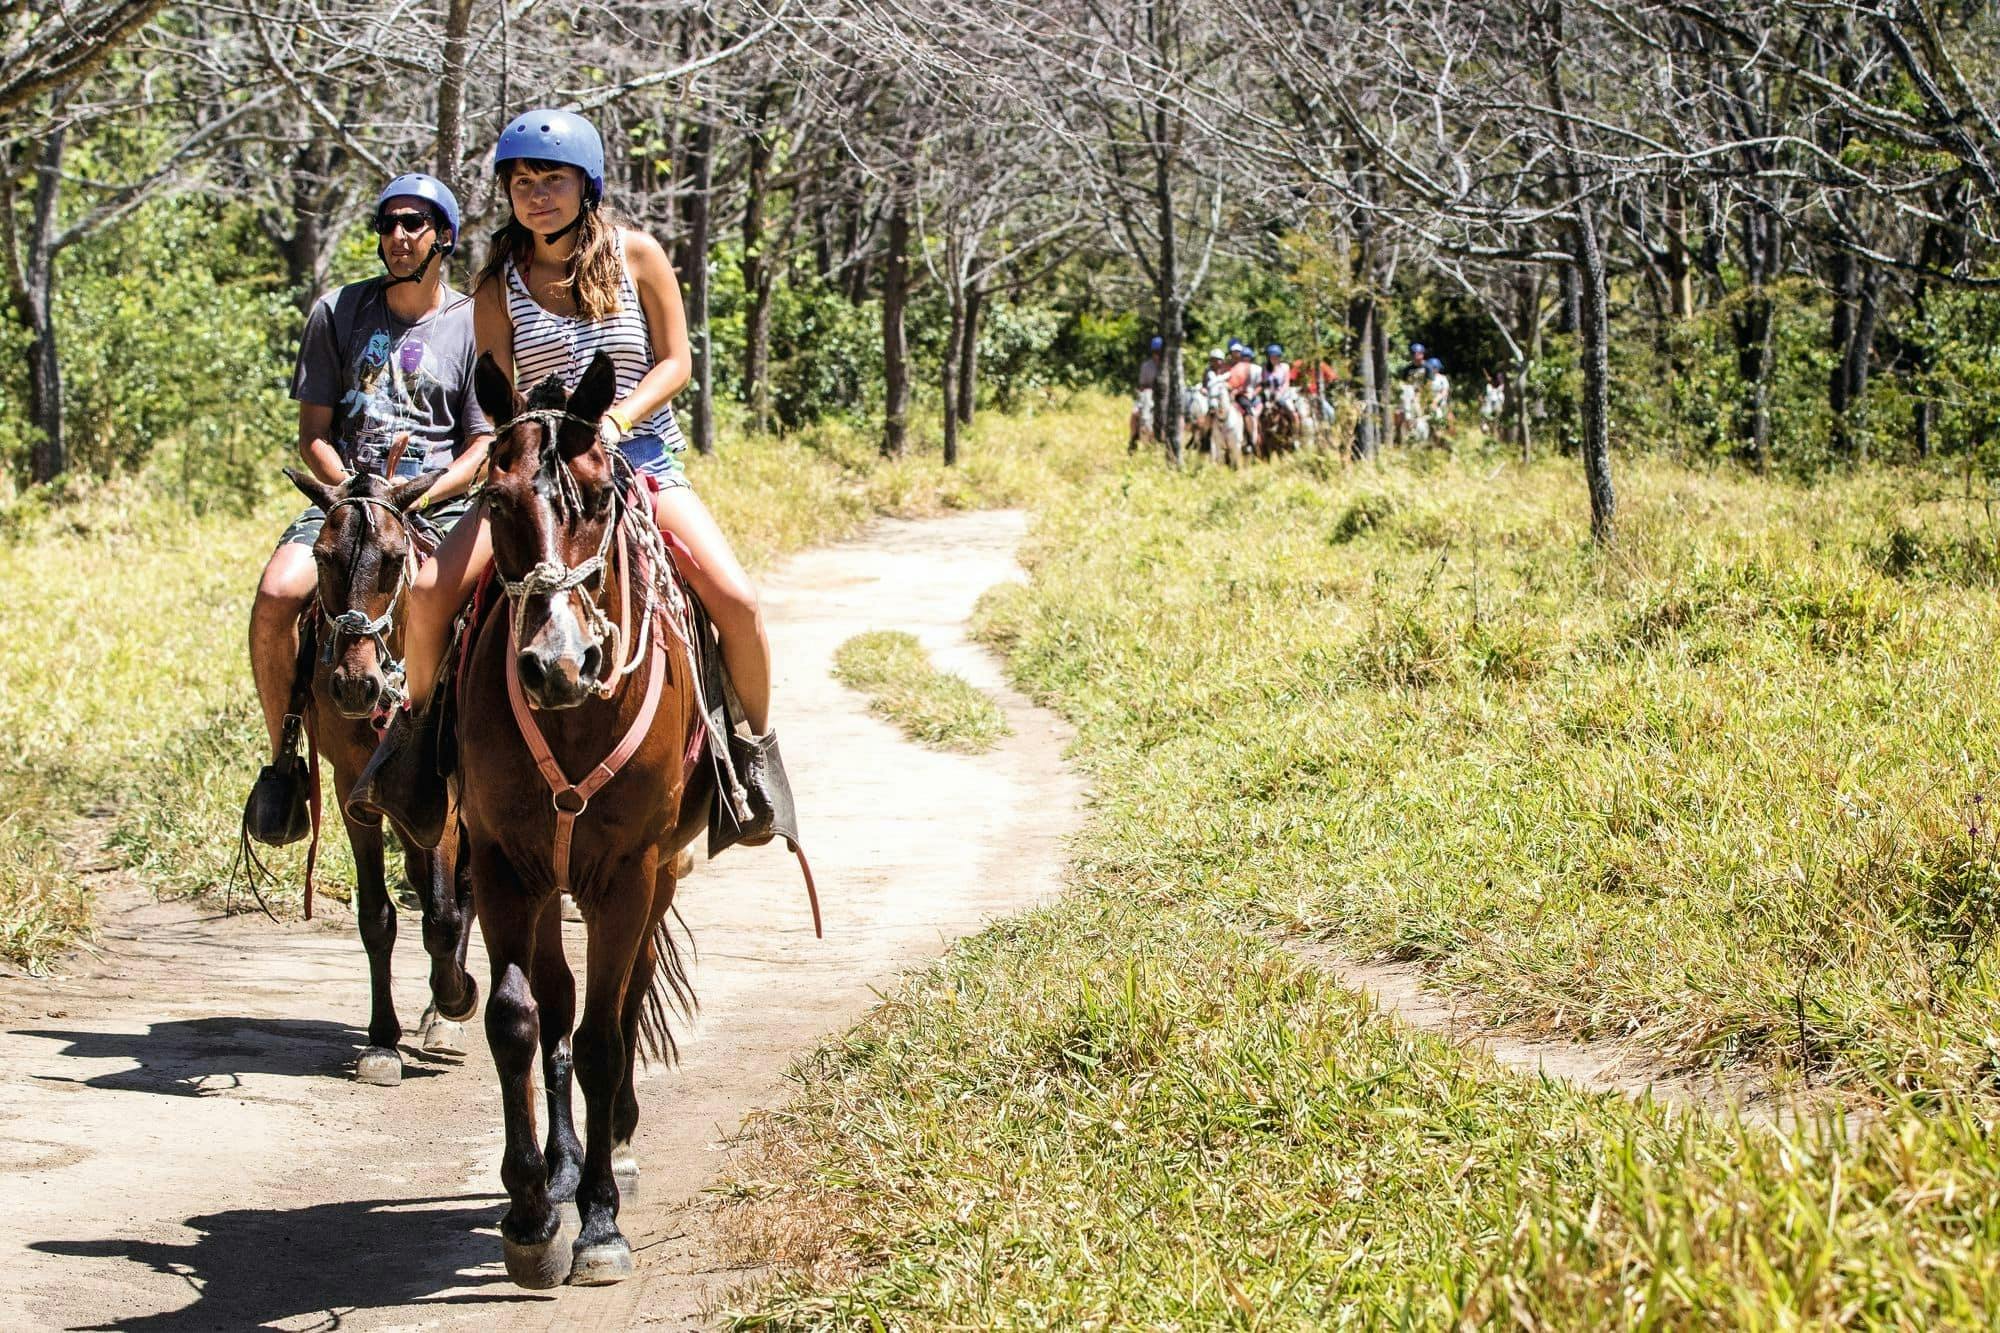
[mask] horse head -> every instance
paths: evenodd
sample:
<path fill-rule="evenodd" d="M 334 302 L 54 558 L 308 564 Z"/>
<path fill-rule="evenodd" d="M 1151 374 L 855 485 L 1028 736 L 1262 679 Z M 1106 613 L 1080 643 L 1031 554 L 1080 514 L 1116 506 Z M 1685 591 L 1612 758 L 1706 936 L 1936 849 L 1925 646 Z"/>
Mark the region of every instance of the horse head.
<path fill-rule="evenodd" d="M 484 495 L 496 569 L 508 596 L 515 664 L 525 698 L 537 710 L 565 709 L 582 704 L 614 672 L 612 626 L 597 599 L 605 586 L 620 506 L 611 456 L 598 438 L 598 424 L 616 394 L 616 370 L 608 355 L 599 351 L 573 391 L 566 393 L 558 376 L 549 376 L 524 398 L 489 355 L 482 355 L 474 373 L 479 403 L 496 426 Z"/>
<path fill-rule="evenodd" d="M 321 661 L 330 667 L 327 690 L 336 710 L 345 718 L 362 719 L 386 713 L 401 697 L 402 668 L 387 644 L 400 599 L 415 572 L 417 553 L 407 511 L 444 475 L 441 469 L 400 481 L 366 472 L 352 475 L 338 487 L 330 487 L 309 475 L 287 468 L 288 477 L 325 515 L 313 552 L 317 570 L 317 597 L 323 619 Z"/>

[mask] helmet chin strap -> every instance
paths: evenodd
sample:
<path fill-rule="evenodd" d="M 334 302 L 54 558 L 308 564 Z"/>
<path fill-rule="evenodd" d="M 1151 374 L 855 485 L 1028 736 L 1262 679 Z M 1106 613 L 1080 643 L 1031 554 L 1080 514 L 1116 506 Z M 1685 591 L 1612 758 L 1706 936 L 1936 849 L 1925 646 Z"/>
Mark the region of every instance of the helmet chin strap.
<path fill-rule="evenodd" d="M 598 203 L 595 198 L 587 198 L 583 206 L 571 221 L 553 232 L 541 234 L 541 239 L 548 244 L 552 244 L 566 236 L 579 227 L 587 214 L 597 209 Z"/>
<path fill-rule="evenodd" d="M 416 270 L 404 277 L 389 276 L 384 283 L 385 288 L 406 283 L 422 282 L 431 263 L 443 253 L 441 245 L 434 239 L 427 254 Z M 378 258 L 388 267 L 384 243 L 378 241 Z"/>

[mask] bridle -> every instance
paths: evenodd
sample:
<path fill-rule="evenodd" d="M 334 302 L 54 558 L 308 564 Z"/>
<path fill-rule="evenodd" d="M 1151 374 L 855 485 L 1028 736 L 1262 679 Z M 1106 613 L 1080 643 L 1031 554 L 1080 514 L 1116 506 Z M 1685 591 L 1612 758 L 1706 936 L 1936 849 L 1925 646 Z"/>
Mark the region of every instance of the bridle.
<path fill-rule="evenodd" d="M 324 601 L 324 581 L 317 583 L 315 597 L 321 616 L 330 629 L 320 654 L 321 665 L 331 665 L 343 639 L 372 639 L 376 644 L 394 703 L 403 700 L 404 667 L 392 652 L 386 640 L 402 598 L 414 579 L 417 563 L 417 529 L 411 517 L 388 500 L 372 496 L 349 496 L 335 500 L 324 512 L 328 521 L 336 510 L 346 507 L 376 506 L 391 515 L 403 528 L 406 540 L 405 560 L 383 614 L 372 618 L 359 608 L 347 608 L 336 612 Z"/>
<path fill-rule="evenodd" d="M 611 512 L 595 554 L 573 566 L 551 558 L 537 563 L 516 581 L 495 570 L 509 603 L 511 643 L 519 649 L 529 598 L 576 592 L 587 628 L 596 644 L 612 644 L 607 657 L 613 668 L 592 688 L 600 697 L 609 698 L 646 658 L 657 601 L 657 584 L 666 556 L 651 522 L 639 524 L 639 542 L 651 559 L 652 576 L 646 579 L 636 641 L 632 640 L 631 587 L 633 572 L 627 488 L 634 481 L 629 462 L 618 451 L 611 451 L 614 480 Z M 582 512 L 582 498 L 571 468 L 555 453 L 555 439 L 563 422 L 596 430 L 597 423 L 560 409 L 534 409 L 521 412 L 496 428 L 496 435 L 526 421 L 540 422 L 546 433 L 540 464 L 553 472 L 562 506 L 571 513 Z M 619 618 L 614 622 L 603 606 L 614 538 L 617 542 Z M 597 579 L 595 595 L 583 585 Z"/>

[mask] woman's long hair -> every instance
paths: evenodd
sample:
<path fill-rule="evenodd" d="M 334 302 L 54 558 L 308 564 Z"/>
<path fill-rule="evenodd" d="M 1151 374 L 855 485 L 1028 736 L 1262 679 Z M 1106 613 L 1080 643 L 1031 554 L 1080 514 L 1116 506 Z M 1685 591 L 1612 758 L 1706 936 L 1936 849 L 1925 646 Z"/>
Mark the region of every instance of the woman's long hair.
<path fill-rule="evenodd" d="M 565 274 L 579 318 L 595 321 L 617 313 L 621 308 L 619 294 L 623 270 L 615 238 L 620 219 L 613 211 L 599 203 L 586 202 L 575 230 L 576 243 Z M 535 234 L 516 219 L 510 207 L 508 219 L 491 237 L 486 258 L 475 287 L 491 279 L 504 284 L 504 265 L 509 258 L 525 274 L 533 256 Z M 528 160 L 528 169 L 541 172 L 557 169 L 561 164 Z M 514 164 L 510 162 L 502 179 L 503 188 L 510 182 Z"/>

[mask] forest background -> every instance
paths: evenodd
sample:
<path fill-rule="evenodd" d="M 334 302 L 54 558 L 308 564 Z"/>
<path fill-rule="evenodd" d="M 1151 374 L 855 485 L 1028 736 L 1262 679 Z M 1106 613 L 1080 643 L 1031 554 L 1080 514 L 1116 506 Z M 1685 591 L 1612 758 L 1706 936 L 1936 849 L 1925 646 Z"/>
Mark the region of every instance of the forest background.
<path fill-rule="evenodd" d="M 2000 358 L 1991 246 L 2000 185 L 1993 6 L 1928 0 L 1751 6 L 1576 0 L 1302 0 L 973 3 L 531 3 L 168 5 L 154 0 L 97 0 L 17 10 L 5 34 L 0 167 L 9 299 L 0 322 L 0 436 L 5 512 L 17 520 L 90 480 L 152 468 L 190 505 L 238 504 L 268 490 L 293 434 L 284 390 L 302 310 L 322 290 L 375 269 L 362 219 L 381 181 L 401 169 L 433 169 L 459 190 L 469 221 L 455 271 L 462 283 L 500 215 L 483 155 L 508 114 L 532 103 L 576 106 L 599 121 L 610 145 L 611 199 L 675 255 L 697 334 L 697 377 L 682 405 L 700 448 L 728 447 L 716 421 L 799 435 L 832 418 L 873 430 L 891 456 L 917 441 L 955 460 L 958 429 L 978 411 L 1085 384 L 1127 386 L 1149 335 L 1169 340 L 1176 377 L 1204 345 L 1236 337 L 1334 361 L 1344 377 L 1343 445 L 1367 458 L 1387 436 L 1405 342 L 1424 341 L 1470 400 L 1488 372 L 1509 380 L 1508 442 L 1523 455 L 1560 450 L 1583 460 L 1594 530 L 1611 531 L 1612 447 L 1812 476 L 1868 460 L 1948 459 L 1981 479 L 1991 470 Z"/>

